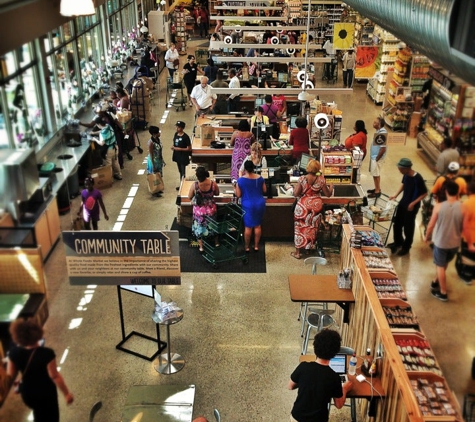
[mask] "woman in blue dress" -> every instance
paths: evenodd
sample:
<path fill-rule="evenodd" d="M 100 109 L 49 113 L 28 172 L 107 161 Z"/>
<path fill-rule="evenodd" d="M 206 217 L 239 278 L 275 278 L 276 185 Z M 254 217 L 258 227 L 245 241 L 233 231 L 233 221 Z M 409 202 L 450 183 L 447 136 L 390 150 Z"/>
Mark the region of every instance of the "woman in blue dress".
<path fill-rule="evenodd" d="M 254 230 L 254 251 L 258 253 L 259 247 L 259 243 L 261 236 L 261 225 L 265 210 L 265 199 L 263 195 L 266 193 L 266 185 L 264 180 L 261 176 L 254 173 L 254 165 L 252 161 L 246 161 L 244 165 L 244 175 L 238 179 L 235 189 L 236 196 L 241 199 L 242 208 L 245 212 L 244 217 L 244 222 L 245 228 L 244 233 L 245 251 L 249 253 L 252 233 Z"/>

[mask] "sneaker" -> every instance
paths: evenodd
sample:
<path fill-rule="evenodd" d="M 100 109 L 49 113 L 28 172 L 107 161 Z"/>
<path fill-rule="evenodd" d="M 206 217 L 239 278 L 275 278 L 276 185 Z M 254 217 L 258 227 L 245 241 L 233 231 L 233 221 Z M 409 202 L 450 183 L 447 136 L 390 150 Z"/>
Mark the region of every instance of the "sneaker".
<path fill-rule="evenodd" d="M 431 290 L 439 290 L 440 288 L 440 286 L 438 280 L 433 280 L 431 283 L 430 288 L 431 286 Z"/>
<path fill-rule="evenodd" d="M 408 254 L 409 252 L 409 250 L 407 249 L 401 248 L 397 254 L 397 256 L 403 256 Z"/>
<path fill-rule="evenodd" d="M 381 196 L 381 192 L 375 193 L 377 192 L 372 192 L 374 193 L 369 193 L 368 196 L 368 198 L 379 198 Z"/>
<path fill-rule="evenodd" d="M 369 189 L 371 190 L 367 190 L 367 193 L 375 193 L 375 189 Z"/>
<path fill-rule="evenodd" d="M 395 243 L 391 243 L 386 246 L 391 250 L 391 254 L 392 252 L 393 254 L 397 252 L 400 247 L 400 246 Z"/>
<path fill-rule="evenodd" d="M 116 175 L 112 176 L 114 177 L 114 179 L 118 180 L 122 180 L 122 176 Z"/>
<path fill-rule="evenodd" d="M 431 292 L 432 296 L 444 302 L 446 302 L 448 301 L 448 297 L 447 294 L 444 294 L 439 291 L 435 291 Z"/>

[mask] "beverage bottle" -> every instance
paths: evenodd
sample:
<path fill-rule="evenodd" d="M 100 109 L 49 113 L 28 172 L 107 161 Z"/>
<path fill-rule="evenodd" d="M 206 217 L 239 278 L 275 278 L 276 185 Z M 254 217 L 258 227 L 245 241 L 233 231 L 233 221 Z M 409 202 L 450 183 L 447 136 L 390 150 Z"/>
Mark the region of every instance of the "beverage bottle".
<path fill-rule="evenodd" d="M 366 351 L 366 355 L 363 362 L 361 369 L 364 375 L 369 376 L 370 374 L 370 370 L 372 363 L 371 353 L 371 349 L 368 348 Z"/>
<path fill-rule="evenodd" d="M 354 355 L 350 358 L 348 372 L 349 375 L 354 375 L 356 374 L 356 370 L 357 362 L 356 354 L 352 354 Z"/>

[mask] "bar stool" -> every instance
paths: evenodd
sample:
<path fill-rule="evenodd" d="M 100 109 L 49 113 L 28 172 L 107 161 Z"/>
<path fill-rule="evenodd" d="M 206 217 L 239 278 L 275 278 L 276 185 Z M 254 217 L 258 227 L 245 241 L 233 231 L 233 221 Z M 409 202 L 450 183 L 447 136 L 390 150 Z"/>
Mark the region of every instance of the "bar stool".
<path fill-rule="evenodd" d="M 319 332 L 323 329 L 328 328 L 336 324 L 336 322 L 331 315 L 335 311 L 322 309 L 317 312 L 310 312 L 306 319 L 307 327 L 306 335 L 303 342 L 301 354 L 303 355 L 307 353 L 307 351 L 310 334 L 311 329 L 314 328 Z"/>
<path fill-rule="evenodd" d="M 302 302 L 300 308 L 299 312 L 298 321 L 302 320 L 301 329 L 301 337 L 303 337 L 305 330 L 306 318 L 309 311 L 314 313 L 318 312 L 319 308 L 314 308 L 314 306 L 320 306 L 322 310 L 327 310 L 328 308 L 326 303 L 316 303 Z M 322 265 L 327 265 L 327 260 L 322 257 L 309 257 L 304 260 L 304 265 L 312 265 L 311 275 L 317 275 L 317 266 L 319 265 L 324 266 Z"/>
<path fill-rule="evenodd" d="M 184 368 L 185 362 L 182 356 L 176 353 L 171 354 L 170 326 L 175 324 L 179 322 L 183 319 L 184 314 L 182 310 L 176 312 L 176 316 L 159 323 L 161 325 L 166 326 L 167 334 L 167 352 L 159 356 L 157 365 L 154 365 L 154 369 L 158 372 L 162 374 L 172 374 L 177 372 Z"/>

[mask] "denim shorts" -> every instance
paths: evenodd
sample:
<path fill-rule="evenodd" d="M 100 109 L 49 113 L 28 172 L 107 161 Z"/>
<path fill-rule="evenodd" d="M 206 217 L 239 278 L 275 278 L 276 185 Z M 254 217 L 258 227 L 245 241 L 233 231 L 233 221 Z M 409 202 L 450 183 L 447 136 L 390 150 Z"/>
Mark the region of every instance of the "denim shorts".
<path fill-rule="evenodd" d="M 436 266 L 440 267 L 444 267 L 455 257 L 457 253 L 459 248 L 446 249 L 438 248 L 438 247 L 434 245 L 433 252 L 433 260 Z"/>

